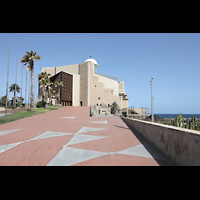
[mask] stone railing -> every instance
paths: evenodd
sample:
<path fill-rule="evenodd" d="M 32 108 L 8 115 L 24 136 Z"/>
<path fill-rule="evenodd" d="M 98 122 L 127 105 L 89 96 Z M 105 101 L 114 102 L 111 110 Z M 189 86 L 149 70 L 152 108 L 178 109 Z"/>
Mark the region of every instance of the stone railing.
<path fill-rule="evenodd" d="M 152 145 L 153 146 L 170 160 L 174 165 L 187 166 L 200 166 L 200 131 L 195 131 L 193 130 L 180 128 L 172 126 L 155 123 L 140 120 L 134 119 L 132 119 L 124 117 L 125 118 L 122 118 L 127 125 L 130 126 L 146 138 Z"/>
<path fill-rule="evenodd" d="M 150 116 L 150 114 L 128 114 L 127 116 L 128 118 L 137 119 L 144 119 Z"/>

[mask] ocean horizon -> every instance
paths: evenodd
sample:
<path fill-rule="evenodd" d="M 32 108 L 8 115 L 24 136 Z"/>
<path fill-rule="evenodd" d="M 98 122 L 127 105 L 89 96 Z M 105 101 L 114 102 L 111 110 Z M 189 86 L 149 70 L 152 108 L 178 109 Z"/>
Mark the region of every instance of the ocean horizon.
<path fill-rule="evenodd" d="M 169 117 L 170 115 L 172 119 L 176 117 L 178 115 L 179 117 L 179 114 L 153 114 L 165 119 L 169 119 Z M 200 119 L 200 114 L 182 114 L 184 118 L 192 118 L 192 116 L 197 116 L 195 117 Z"/>

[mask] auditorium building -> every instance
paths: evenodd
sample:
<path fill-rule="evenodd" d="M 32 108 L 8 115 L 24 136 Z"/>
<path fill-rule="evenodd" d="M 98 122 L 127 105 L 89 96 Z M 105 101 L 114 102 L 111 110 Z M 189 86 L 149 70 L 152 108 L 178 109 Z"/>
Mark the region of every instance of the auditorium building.
<path fill-rule="evenodd" d="M 126 112 L 126 108 L 128 107 L 128 99 L 124 87 L 124 82 L 119 82 L 118 78 L 110 76 L 97 73 L 98 64 L 97 61 L 91 57 L 82 63 L 64 66 L 54 67 L 43 67 L 41 72 L 45 72 L 51 74 L 51 81 L 55 81 L 60 79 L 64 85 L 58 88 L 53 88 L 58 90 L 59 96 L 58 101 L 54 100 L 53 103 L 54 104 L 59 101 L 60 106 L 94 106 L 99 113 L 99 114 L 103 114 L 103 112 L 107 112 L 107 110 L 113 102 L 116 102 L 122 112 Z"/>

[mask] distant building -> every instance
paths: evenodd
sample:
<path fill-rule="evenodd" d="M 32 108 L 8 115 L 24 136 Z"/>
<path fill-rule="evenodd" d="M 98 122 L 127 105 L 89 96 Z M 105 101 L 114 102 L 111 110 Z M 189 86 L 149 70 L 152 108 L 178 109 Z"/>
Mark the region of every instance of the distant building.
<path fill-rule="evenodd" d="M 56 67 L 43 67 L 42 72 L 46 72 L 52 75 L 50 80 L 54 82 L 59 79 L 63 82 L 64 86 L 59 88 L 52 88 L 59 93 L 58 103 L 62 106 L 95 106 L 95 107 L 99 113 L 105 112 L 107 108 L 109 108 L 112 103 L 115 102 L 117 103 L 122 112 L 126 112 L 126 108 L 128 107 L 128 99 L 124 89 L 124 82 L 118 81 L 118 78 L 110 76 L 97 73 L 97 69 L 99 65 L 98 65 L 96 60 L 89 57 L 85 62 L 78 64 Z M 57 100 L 53 100 L 53 104 L 56 104 Z M 39 93 L 40 96 L 40 90 Z"/>
<path fill-rule="evenodd" d="M 147 108 L 142 108 L 144 107 L 139 108 L 129 107 L 128 109 L 128 113 L 127 117 L 137 119 L 144 119 L 150 116 L 150 114 L 147 114 L 146 111 Z"/>

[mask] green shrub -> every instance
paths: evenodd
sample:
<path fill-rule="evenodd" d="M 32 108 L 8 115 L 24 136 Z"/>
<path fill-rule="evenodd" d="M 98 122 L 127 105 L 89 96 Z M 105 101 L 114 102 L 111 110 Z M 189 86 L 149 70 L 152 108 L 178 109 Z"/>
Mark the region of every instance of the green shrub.
<path fill-rule="evenodd" d="M 7 108 L 15 109 L 14 108 L 14 106 L 12 105 L 8 105 Z"/>
<path fill-rule="evenodd" d="M 39 101 L 36 105 L 37 108 L 45 107 L 46 106 L 46 102 Z"/>

